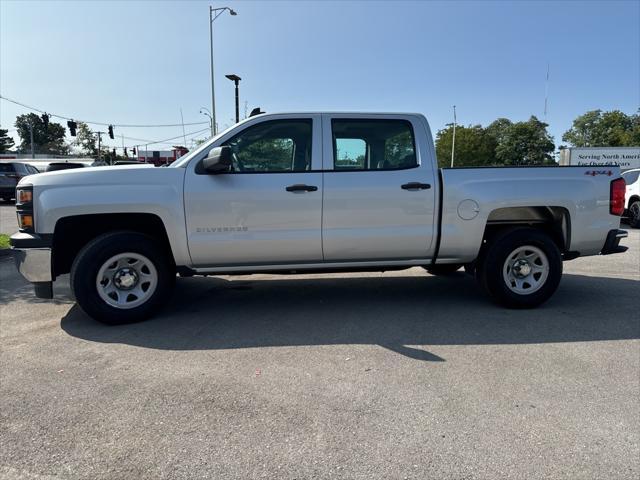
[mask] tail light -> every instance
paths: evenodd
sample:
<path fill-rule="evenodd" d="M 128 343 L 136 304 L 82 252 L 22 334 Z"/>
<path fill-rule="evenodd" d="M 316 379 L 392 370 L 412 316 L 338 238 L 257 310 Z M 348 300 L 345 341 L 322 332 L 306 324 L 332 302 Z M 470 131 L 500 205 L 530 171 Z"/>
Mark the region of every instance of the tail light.
<path fill-rule="evenodd" d="M 618 216 L 623 215 L 625 203 L 626 183 L 623 178 L 619 178 L 612 181 L 610 185 L 610 214 Z"/>

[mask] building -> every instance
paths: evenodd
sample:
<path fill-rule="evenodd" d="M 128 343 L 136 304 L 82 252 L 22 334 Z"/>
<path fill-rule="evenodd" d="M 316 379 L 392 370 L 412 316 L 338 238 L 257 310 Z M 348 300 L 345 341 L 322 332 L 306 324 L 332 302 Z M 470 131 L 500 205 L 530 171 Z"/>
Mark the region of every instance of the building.
<path fill-rule="evenodd" d="M 640 168 L 640 146 L 636 147 L 592 147 L 568 148 L 560 150 L 560 165 L 564 166 L 568 165 L 581 166 L 618 165 L 622 171 L 633 169 Z"/>
<path fill-rule="evenodd" d="M 137 151 L 137 160 L 144 163 L 152 163 L 157 166 L 161 165 L 170 164 L 188 152 L 187 148 L 180 146 L 176 146 L 171 150 L 160 151 L 158 150 L 144 150 L 140 147 Z"/>

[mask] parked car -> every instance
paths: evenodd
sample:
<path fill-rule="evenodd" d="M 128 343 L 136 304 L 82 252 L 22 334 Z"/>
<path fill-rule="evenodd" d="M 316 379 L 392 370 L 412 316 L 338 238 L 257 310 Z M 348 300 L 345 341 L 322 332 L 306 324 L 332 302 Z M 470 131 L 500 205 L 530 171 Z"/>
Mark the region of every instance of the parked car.
<path fill-rule="evenodd" d="M 39 173 L 35 167 L 21 162 L 2 162 L 0 165 L 0 201 L 5 202 L 9 201 L 15 197 L 15 192 L 16 186 L 21 179 L 26 176 Z"/>
<path fill-rule="evenodd" d="M 114 163 L 114 165 L 140 165 L 144 163 L 134 160 L 119 160 Z"/>
<path fill-rule="evenodd" d="M 625 219 L 633 228 L 640 228 L 640 169 L 632 169 L 622 173 L 622 176 L 625 180 L 626 184 L 625 205 L 626 209 L 624 215 Z"/>
<path fill-rule="evenodd" d="M 87 166 L 83 163 L 69 162 L 53 162 L 48 165 L 45 172 L 50 172 L 62 170 L 73 169 L 84 168 Z"/>
<path fill-rule="evenodd" d="M 449 274 L 464 267 L 500 305 L 517 308 L 536 307 L 551 297 L 560 282 L 564 261 L 581 256 L 618 253 L 628 248 L 618 244 L 628 233 L 618 228 L 624 208 L 625 185 L 617 166 L 589 167 L 438 168 L 428 120 L 419 114 L 297 113 L 254 116 L 240 122 L 164 169 L 129 165 L 39 175 L 20 181 L 17 208 L 20 232 L 10 237 L 19 271 L 34 284 L 37 297 L 52 298 L 52 281 L 68 271 L 76 300 L 87 315 L 113 325 L 140 320 L 152 315 L 168 296 L 177 276 L 270 272 L 291 273 L 350 271 L 383 271 L 422 266 L 434 275 Z"/>

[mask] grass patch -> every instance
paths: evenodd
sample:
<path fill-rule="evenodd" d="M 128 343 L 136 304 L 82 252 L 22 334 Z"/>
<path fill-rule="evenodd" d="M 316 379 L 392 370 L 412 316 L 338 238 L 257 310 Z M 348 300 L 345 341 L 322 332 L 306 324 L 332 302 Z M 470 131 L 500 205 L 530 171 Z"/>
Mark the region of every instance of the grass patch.
<path fill-rule="evenodd" d="M 9 235 L 4 234 L 0 234 L 0 249 L 5 249 L 10 248 L 9 239 Z"/>

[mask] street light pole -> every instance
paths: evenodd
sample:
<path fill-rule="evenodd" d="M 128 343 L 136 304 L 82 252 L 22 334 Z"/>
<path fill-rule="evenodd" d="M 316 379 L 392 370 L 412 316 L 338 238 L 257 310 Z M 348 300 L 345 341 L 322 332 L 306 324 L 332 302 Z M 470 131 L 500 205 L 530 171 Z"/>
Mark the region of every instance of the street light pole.
<path fill-rule="evenodd" d="M 239 111 L 239 82 L 241 79 L 240 77 L 234 74 L 228 74 L 230 75 L 225 75 L 228 79 L 233 81 L 235 85 L 235 123 L 239 123 L 240 118 Z"/>
<path fill-rule="evenodd" d="M 201 107 L 200 112 L 198 112 L 208 117 L 209 119 L 210 126 L 213 133 L 213 120 L 210 111 L 205 107 Z"/>
<path fill-rule="evenodd" d="M 212 109 L 211 107 L 212 123 L 212 137 L 217 133 L 216 117 L 215 102 L 214 75 L 213 46 L 213 22 L 227 9 L 232 17 L 238 14 L 232 9 L 228 7 L 216 8 L 209 6 L 209 15 L 210 37 L 210 60 L 211 82 L 211 101 Z"/>
<path fill-rule="evenodd" d="M 455 149 L 455 143 L 456 123 L 456 107 L 454 104 L 453 109 L 454 118 L 453 129 L 452 147 L 451 162 L 451 167 L 452 169 L 454 165 Z"/>

